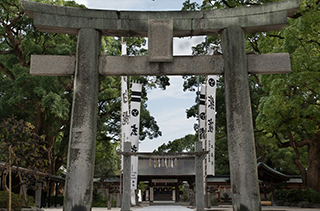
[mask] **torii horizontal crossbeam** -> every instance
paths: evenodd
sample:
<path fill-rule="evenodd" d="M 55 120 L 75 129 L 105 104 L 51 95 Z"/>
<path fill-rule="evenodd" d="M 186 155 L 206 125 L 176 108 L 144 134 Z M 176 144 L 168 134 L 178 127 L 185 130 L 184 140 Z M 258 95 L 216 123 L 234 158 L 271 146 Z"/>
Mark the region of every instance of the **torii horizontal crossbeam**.
<path fill-rule="evenodd" d="M 219 75 L 223 73 L 223 67 L 224 67 L 222 55 L 194 56 L 184 56 L 174 57 L 173 62 L 169 63 L 156 62 L 152 63 L 148 62 L 148 57 L 144 56 L 135 57 L 121 56 L 109 56 L 101 55 L 99 59 L 99 73 L 106 76 L 137 75 Z M 76 60 L 75 56 L 40 55 L 32 55 L 30 72 L 32 75 L 63 76 L 73 75 L 75 71 L 75 66 Z M 255 74 L 267 74 L 286 73 L 291 72 L 290 57 L 288 53 L 276 53 L 274 54 L 262 54 L 258 55 L 252 54 L 247 54 L 248 68 L 248 72 Z M 49 65 L 50 70 L 47 69 Z"/>
<path fill-rule="evenodd" d="M 228 27 L 237 25 L 243 28 L 246 33 L 281 30 L 287 24 L 287 17 L 291 17 L 299 6 L 299 0 L 289 0 L 257 6 L 243 7 L 228 9 L 200 11 L 123 11 L 86 9 L 70 7 L 63 7 L 21 0 L 22 7 L 29 17 L 34 18 L 34 24 L 39 31 L 56 33 L 71 34 L 77 34 L 79 29 L 89 27 L 101 31 L 103 36 L 137 36 L 148 37 L 148 19 L 166 19 L 173 20 L 173 36 L 178 37 L 204 35 L 216 34 L 221 30 Z"/>

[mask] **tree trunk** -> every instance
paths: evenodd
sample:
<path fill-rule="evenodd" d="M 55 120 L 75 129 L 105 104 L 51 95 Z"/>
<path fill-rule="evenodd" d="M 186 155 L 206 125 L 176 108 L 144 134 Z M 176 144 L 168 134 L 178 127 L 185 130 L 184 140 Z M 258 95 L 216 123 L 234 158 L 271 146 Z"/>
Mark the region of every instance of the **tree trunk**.
<path fill-rule="evenodd" d="M 12 179 L 11 164 L 11 146 L 9 146 L 9 160 L 8 158 L 9 162 L 9 195 L 8 206 L 8 210 L 11 211 L 11 195 L 12 183 Z"/>
<path fill-rule="evenodd" d="M 309 149 L 308 165 L 306 179 L 304 182 L 306 186 L 307 187 L 311 188 L 319 192 L 320 190 L 320 136 L 318 133 L 316 138 L 312 140 L 312 143 Z"/>
<path fill-rule="evenodd" d="M 2 184 L 2 187 L 4 191 L 8 191 L 9 193 L 9 188 L 8 188 L 6 183 L 8 174 L 8 170 L 4 170 L 2 178 L 2 182 L 1 180 Z"/>

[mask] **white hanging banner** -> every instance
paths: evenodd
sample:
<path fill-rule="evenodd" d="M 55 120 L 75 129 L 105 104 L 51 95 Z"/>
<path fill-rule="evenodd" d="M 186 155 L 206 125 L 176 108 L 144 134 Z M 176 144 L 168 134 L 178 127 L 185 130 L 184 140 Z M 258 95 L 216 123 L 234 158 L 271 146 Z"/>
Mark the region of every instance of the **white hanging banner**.
<path fill-rule="evenodd" d="M 206 117 L 205 108 L 205 86 L 202 85 L 201 88 L 200 95 L 199 106 L 198 111 L 199 109 L 199 133 L 198 131 L 199 137 L 199 141 L 201 141 L 203 146 L 203 149 L 205 149 L 205 140 L 206 136 L 205 131 L 205 121 Z"/>
<path fill-rule="evenodd" d="M 127 77 L 125 76 L 121 76 L 121 139 L 120 146 L 122 152 L 123 150 L 123 146 L 125 141 L 126 142 L 130 141 L 129 136 L 130 138 L 130 118 L 129 105 L 129 101 L 127 85 Z M 123 156 L 121 156 L 121 171 L 123 168 Z"/>
<path fill-rule="evenodd" d="M 126 42 L 121 42 L 121 55 L 123 56 L 127 55 Z"/>
<path fill-rule="evenodd" d="M 142 84 L 136 83 L 132 83 L 131 102 L 131 108 L 130 127 L 130 131 L 131 151 L 134 152 L 138 152 L 139 148 L 139 138 L 140 118 L 141 98 L 141 96 Z M 137 189 L 138 157 L 136 156 L 132 156 L 131 160 L 131 190 L 135 190 Z"/>
<path fill-rule="evenodd" d="M 199 137 L 199 141 L 203 142 L 202 143 L 202 148 L 205 149 L 206 134 L 205 125 L 206 116 L 205 107 L 205 90 L 206 90 L 204 85 L 202 85 L 201 88 L 200 93 L 199 106 L 198 111 L 199 109 L 199 133 L 198 131 Z M 206 185 L 205 187 L 206 181 L 206 173 L 205 160 L 203 160 L 203 172 L 204 190 L 204 194 L 206 194 Z"/>
<path fill-rule="evenodd" d="M 215 124 L 216 102 L 216 87 L 217 77 L 212 75 L 210 76 L 211 75 L 207 76 L 206 85 L 206 111 L 207 115 L 206 122 L 206 127 L 207 141 L 206 150 L 210 152 L 207 156 L 207 175 L 215 175 Z"/>

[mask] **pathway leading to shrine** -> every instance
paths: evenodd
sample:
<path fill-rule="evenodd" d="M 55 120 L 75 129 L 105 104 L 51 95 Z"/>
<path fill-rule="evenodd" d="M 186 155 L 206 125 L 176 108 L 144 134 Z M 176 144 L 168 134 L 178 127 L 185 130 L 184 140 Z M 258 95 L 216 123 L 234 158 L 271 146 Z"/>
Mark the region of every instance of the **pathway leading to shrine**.
<path fill-rule="evenodd" d="M 130 211 L 131 210 L 138 211 L 184 211 L 196 210 L 194 209 L 190 209 L 186 207 L 180 206 L 174 206 L 166 205 L 164 206 L 149 206 L 141 208 L 137 207 L 131 207 Z M 272 207 L 262 206 L 262 211 L 320 211 L 320 209 L 318 208 L 308 208 L 288 207 Z M 232 211 L 232 207 L 224 207 L 218 206 L 220 207 L 215 207 L 208 209 L 204 209 L 207 211 Z M 62 211 L 62 207 L 58 207 L 60 208 L 43 208 L 44 211 Z M 94 207 L 93 206 L 92 211 L 108 211 L 108 209 L 106 208 L 98 208 Z M 121 211 L 121 208 L 112 208 L 111 211 Z"/>
<path fill-rule="evenodd" d="M 182 206 L 178 206 L 172 205 L 173 206 L 167 205 L 163 206 L 150 206 L 142 208 L 137 209 L 134 211 L 188 211 L 193 210 Z"/>

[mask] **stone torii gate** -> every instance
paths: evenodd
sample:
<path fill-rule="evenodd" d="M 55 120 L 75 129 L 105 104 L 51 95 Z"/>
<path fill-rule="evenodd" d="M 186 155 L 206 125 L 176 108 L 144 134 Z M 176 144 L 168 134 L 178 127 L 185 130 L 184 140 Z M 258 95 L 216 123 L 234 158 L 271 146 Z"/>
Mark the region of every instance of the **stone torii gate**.
<path fill-rule="evenodd" d="M 55 6 L 21 0 L 22 6 L 27 15 L 34 19 L 34 24 L 39 31 L 56 33 L 73 34 L 78 35 L 77 52 L 76 56 L 31 56 L 31 74 L 38 75 L 55 75 L 59 76 L 74 75 L 74 90 L 68 156 L 68 162 L 64 206 L 64 211 L 84 211 L 91 210 L 94 160 L 96 135 L 97 101 L 99 83 L 98 74 L 108 76 L 125 75 L 203 75 L 224 74 L 225 84 L 225 95 L 227 115 L 227 123 L 231 179 L 231 184 L 233 196 L 233 210 L 237 211 L 242 210 L 256 211 L 261 210 L 259 189 L 257 175 L 257 168 L 248 79 L 248 73 L 262 74 L 271 73 L 285 73 L 290 72 L 290 59 L 288 54 L 246 55 L 245 48 L 245 33 L 280 30 L 287 24 L 287 17 L 291 17 L 299 6 L 299 0 L 289 0 L 257 6 L 218 10 L 189 12 L 183 11 L 155 12 L 95 10 Z M 208 35 L 221 34 L 223 55 L 188 57 L 172 57 L 173 37 Z M 149 37 L 149 55 L 145 57 L 109 57 L 105 55 L 100 55 L 100 44 L 101 36 L 138 36 Z M 202 211 L 204 206 L 197 206 L 197 211 Z M 203 193 L 197 191 L 198 195 Z"/>

